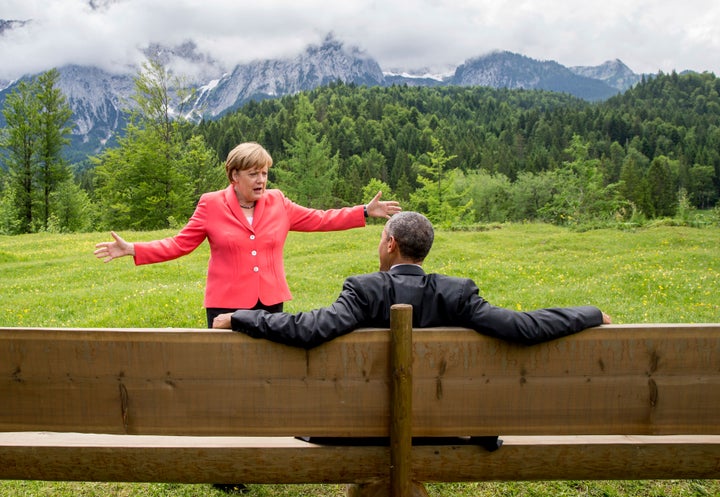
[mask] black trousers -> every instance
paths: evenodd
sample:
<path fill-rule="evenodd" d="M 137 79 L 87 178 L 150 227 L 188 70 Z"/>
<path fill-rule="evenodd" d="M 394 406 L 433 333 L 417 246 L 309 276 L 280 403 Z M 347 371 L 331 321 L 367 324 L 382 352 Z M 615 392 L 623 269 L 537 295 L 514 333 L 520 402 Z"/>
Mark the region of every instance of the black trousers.
<path fill-rule="evenodd" d="M 498 436 L 480 436 L 476 437 L 412 437 L 412 445 L 418 446 L 447 445 L 477 445 L 482 447 L 491 452 L 497 450 L 502 446 L 503 442 Z M 390 441 L 389 437 L 367 437 L 363 438 L 353 437 L 295 437 L 298 439 L 311 443 L 322 445 L 351 445 L 374 446 L 388 446 Z"/>
<path fill-rule="evenodd" d="M 230 313 L 234 312 L 239 309 L 231 308 L 206 308 L 208 328 L 212 328 L 214 318 L 221 314 Z M 283 311 L 283 304 L 282 302 L 278 304 L 268 306 L 259 301 L 258 301 L 255 306 L 250 309 L 253 310 L 265 310 L 271 313 L 277 313 Z"/>

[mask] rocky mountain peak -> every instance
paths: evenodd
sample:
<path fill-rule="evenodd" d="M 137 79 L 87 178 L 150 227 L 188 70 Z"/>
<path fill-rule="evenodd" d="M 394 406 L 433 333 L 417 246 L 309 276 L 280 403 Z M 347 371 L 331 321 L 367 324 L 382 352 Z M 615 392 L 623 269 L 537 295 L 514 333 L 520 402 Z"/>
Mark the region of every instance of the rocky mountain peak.
<path fill-rule="evenodd" d="M 202 53 L 194 42 L 187 41 L 176 46 L 167 46 L 157 43 L 149 44 L 144 51 L 145 56 L 157 58 L 169 71 L 196 90 L 194 100 L 182 103 L 189 119 L 213 119 L 237 108 L 248 101 L 278 97 L 308 90 L 337 81 L 370 86 L 404 85 L 415 86 L 453 85 L 535 89 L 564 92 L 589 100 L 601 100 L 625 90 L 641 78 L 619 60 L 609 61 L 600 66 L 568 68 L 554 61 L 541 61 L 507 51 L 497 51 L 473 58 L 441 75 L 433 74 L 428 70 L 383 72 L 377 62 L 359 47 L 347 45 L 330 33 L 319 44 L 311 45 L 295 56 L 241 63 L 228 70 L 206 54 Z M 67 97 L 74 114 L 75 125 L 72 138 L 73 159 L 98 152 L 124 128 L 125 120 L 124 110 L 132 106 L 134 80 L 139 68 L 121 68 L 125 73 L 112 74 L 97 67 L 71 65 L 59 68 L 59 87 Z M 0 106 L 6 93 L 14 88 L 14 83 L 0 81 Z M 94 8 L 107 8 L 116 0 L 93 0 Z M 12 29 L 16 21 L 0 21 L 0 28 Z"/>
<path fill-rule="evenodd" d="M 569 68 L 573 73 L 583 76 L 600 80 L 605 82 L 609 85 L 618 90 L 623 91 L 631 87 L 639 81 L 641 76 L 636 74 L 619 59 L 614 59 L 597 66 L 574 66 Z"/>
<path fill-rule="evenodd" d="M 448 81 L 452 84 L 464 86 L 472 86 L 476 85 L 520 89 L 536 89 L 569 93 L 587 100 L 601 100 L 617 94 L 617 89 L 610 85 L 606 81 L 576 73 L 555 61 L 542 61 L 530 58 L 526 56 L 506 51 L 497 51 L 478 57 L 470 59 L 457 68 L 455 75 Z"/>
<path fill-rule="evenodd" d="M 195 106 L 196 114 L 213 117 L 235 108 L 249 100 L 275 97 L 311 89 L 337 80 L 349 83 L 379 85 L 383 84 L 383 74 L 377 62 L 357 47 L 348 47 L 329 34 L 320 45 L 309 45 L 305 51 L 292 58 L 273 59 L 237 65 L 230 73 L 202 88 L 197 102 Z"/>

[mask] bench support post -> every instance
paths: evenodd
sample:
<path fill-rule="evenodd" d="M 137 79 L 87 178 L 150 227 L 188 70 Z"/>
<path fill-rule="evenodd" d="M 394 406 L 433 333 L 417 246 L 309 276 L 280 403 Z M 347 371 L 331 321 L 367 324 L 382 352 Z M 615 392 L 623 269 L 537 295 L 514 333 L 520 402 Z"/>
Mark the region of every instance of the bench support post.
<path fill-rule="evenodd" d="M 391 457 L 390 476 L 391 489 L 390 496 L 395 497 L 410 497 L 411 481 L 412 421 L 412 362 L 413 358 L 412 341 L 412 306 L 407 304 L 396 304 L 391 307 L 390 326 L 390 347 L 391 359 L 390 363 L 392 370 L 391 399 L 390 452 Z"/>
<path fill-rule="evenodd" d="M 382 480 L 375 482 L 349 485 L 347 493 L 348 497 L 426 497 L 427 493 L 423 485 L 411 479 L 412 462 L 411 458 L 412 448 L 412 367 L 413 355 L 412 332 L 412 306 L 407 304 L 396 304 L 391 306 L 390 325 L 390 366 L 391 370 L 390 407 L 390 457 L 389 480 Z"/>

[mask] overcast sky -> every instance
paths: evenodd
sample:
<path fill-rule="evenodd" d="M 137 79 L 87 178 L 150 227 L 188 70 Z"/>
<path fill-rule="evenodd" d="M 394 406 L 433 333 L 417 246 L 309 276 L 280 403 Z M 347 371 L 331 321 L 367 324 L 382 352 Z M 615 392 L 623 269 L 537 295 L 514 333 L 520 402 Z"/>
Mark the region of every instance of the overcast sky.
<path fill-rule="evenodd" d="M 24 73 L 35 73 L 70 63 L 99 66 L 116 72 L 138 63 L 138 50 L 152 41 L 173 46 L 192 39 L 201 50 L 232 68 L 235 64 L 256 59 L 284 57 L 299 53 L 309 44 L 319 44 L 331 31 L 339 41 L 361 48 L 380 63 L 382 70 L 431 68 L 437 71 L 495 50 L 506 50 L 541 60 L 553 60 L 567 66 L 598 65 L 607 60 L 620 59 L 638 74 L 690 70 L 720 72 L 720 0 L 609 0 L 586 2 L 579 0 L 415 0 L 331 0 L 1 0 L 0 19 L 34 21 L 0 36 L 0 78 L 13 79 Z"/>

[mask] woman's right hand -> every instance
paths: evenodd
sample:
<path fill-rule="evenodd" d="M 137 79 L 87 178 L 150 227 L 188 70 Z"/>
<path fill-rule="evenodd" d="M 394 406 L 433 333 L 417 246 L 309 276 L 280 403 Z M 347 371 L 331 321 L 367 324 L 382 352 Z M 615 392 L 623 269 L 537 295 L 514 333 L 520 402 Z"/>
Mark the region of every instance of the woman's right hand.
<path fill-rule="evenodd" d="M 107 263 L 116 258 L 131 255 L 135 256 L 134 245 L 127 242 L 113 231 L 111 231 L 111 235 L 115 240 L 112 242 L 103 242 L 96 244 L 96 249 L 94 252 L 95 256 Z"/>

